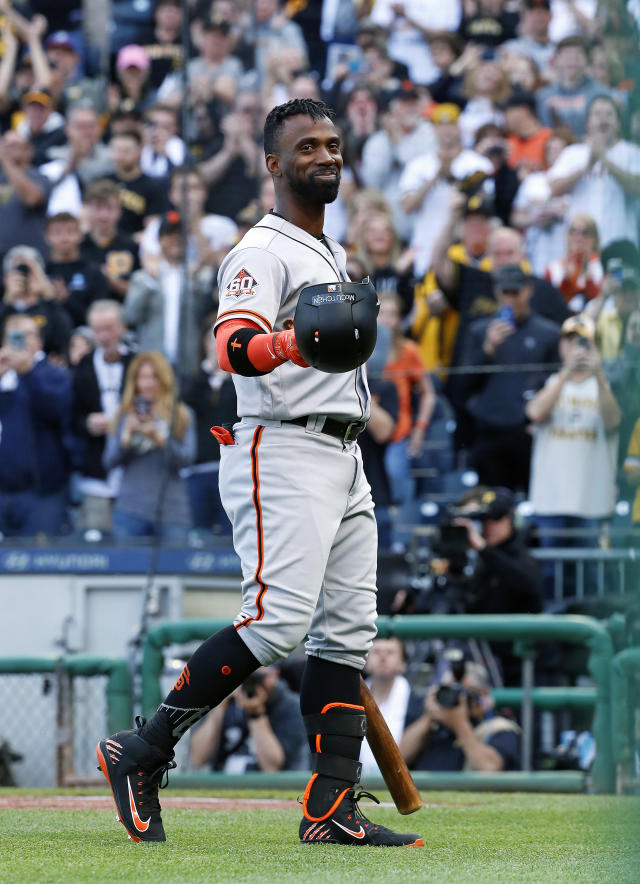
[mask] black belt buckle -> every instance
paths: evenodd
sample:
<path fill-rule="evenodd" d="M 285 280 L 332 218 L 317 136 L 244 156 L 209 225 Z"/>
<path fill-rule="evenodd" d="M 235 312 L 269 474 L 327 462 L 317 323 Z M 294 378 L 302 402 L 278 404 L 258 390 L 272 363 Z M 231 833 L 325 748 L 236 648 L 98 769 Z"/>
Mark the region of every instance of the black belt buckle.
<path fill-rule="evenodd" d="M 352 421 L 347 424 L 343 438 L 343 443 L 348 443 L 355 442 L 365 426 L 364 421 Z"/>

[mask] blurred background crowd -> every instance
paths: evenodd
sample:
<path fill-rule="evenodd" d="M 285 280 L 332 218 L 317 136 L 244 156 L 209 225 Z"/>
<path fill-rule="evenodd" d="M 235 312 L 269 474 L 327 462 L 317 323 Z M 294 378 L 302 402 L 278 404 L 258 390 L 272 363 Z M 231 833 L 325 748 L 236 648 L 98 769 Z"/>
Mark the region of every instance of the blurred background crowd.
<path fill-rule="evenodd" d="M 231 534 L 217 491 L 218 446 L 208 427 L 235 420 L 233 381 L 218 366 L 210 329 L 217 309 L 217 270 L 224 255 L 273 204 L 273 185 L 264 165 L 261 137 L 266 112 L 295 96 L 323 99 L 336 111 L 345 160 L 340 196 L 327 210 L 325 231 L 346 247 L 352 279 L 372 276 L 380 296 L 379 339 L 368 369 L 373 397 L 372 420 L 361 440 L 378 515 L 381 550 L 403 550 L 415 525 L 439 525 L 438 541 L 453 542 L 463 529 L 467 548 L 486 556 L 484 548 L 513 542 L 513 516 L 536 528 L 541 546 L 610 543 L 612 524 L 629 532 L 640 520 L 640 262 L 638 252 L 640 189 L 640 55 L 637 42 L 640 4 L 618 0 L 326 0 L 319 2 L 268 0 L 112 0 L 111 4 L 1 0 L 0 13 L 0 258 L 2 269 L 0 376 L 0 532 L 4 538 L 69 535 L 90 539 L 152 537 L 175 541 Z M 487 493 L 502 502 L 499 518 L 509 518 L 507 537 L 492 541 Z"/>

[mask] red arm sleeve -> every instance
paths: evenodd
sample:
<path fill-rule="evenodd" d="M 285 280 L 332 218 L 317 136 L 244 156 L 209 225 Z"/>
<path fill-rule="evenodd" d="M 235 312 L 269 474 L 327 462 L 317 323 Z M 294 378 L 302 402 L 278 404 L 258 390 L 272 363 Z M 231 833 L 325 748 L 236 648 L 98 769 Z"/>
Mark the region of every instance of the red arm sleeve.
<path fill-rule="evenodd" d="M 219 325 L 215 332 L 217 353 L 220 367 L 229 372 L 247 375 L 262 375 L 270 372 L 287 360 L 276 355 L 273 343 L 274 334 L 264 333 L 257 323 L 246 319 L 229 319 Z M 253 335 L 247 334 L 254 331 Z"/>

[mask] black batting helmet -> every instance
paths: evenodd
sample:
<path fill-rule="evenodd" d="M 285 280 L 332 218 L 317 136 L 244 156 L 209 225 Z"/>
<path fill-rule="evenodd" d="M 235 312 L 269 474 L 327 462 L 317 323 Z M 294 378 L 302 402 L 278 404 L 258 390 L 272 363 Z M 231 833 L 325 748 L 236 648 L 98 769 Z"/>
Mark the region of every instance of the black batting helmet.
<path fill-rule="evenodd" d="M 360 283 L 347 281 L 324 283 L 303 288 L 300 293 L 293 322 L 297 346 L 304 359 L 312 366 L 324 372 L 335 373 L 350 371 L 366 362 L 373 351 L 376 342 L 379 302 L 375 288 L 368 277 Z"/>

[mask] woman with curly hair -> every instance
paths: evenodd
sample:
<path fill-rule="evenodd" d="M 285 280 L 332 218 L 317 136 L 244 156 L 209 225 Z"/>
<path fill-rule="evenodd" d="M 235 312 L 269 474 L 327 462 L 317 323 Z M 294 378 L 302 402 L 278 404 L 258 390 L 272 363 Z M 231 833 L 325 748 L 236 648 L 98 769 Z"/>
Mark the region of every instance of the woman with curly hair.
<path fill-rule="evenodd" d="M 120 491 L 115 504 L 113 524 L 115 536 L 120 538 L 139 537 L 185 538 L 190 522 L 187 494 L 178 471 L 194 462 L 196 454 L 196 440 L 195 423 L 192 411 L 181 402 L 175 401 L 176 391 L 173 370 L 164 356 L 156 351 L 146 351 L 137 355 L 130 364 L 120 405 L 107 438 L 103 459 L 106 470 L 121 466 L 123 471 Z"/>

